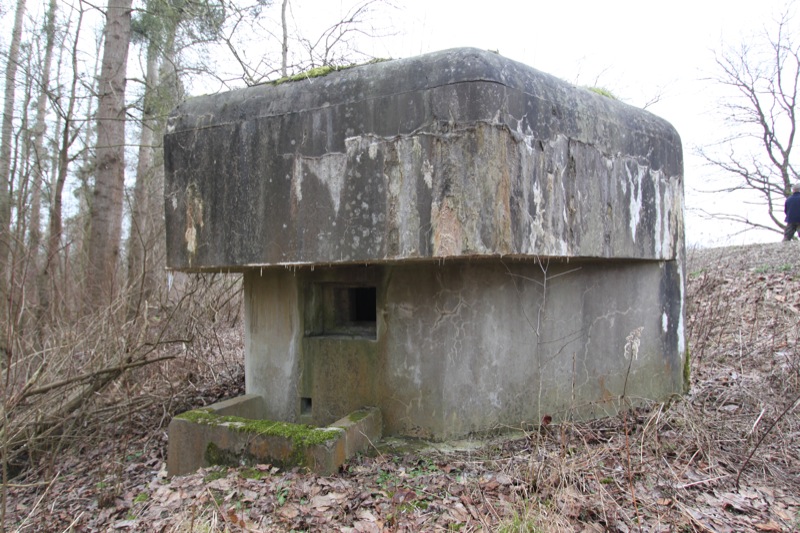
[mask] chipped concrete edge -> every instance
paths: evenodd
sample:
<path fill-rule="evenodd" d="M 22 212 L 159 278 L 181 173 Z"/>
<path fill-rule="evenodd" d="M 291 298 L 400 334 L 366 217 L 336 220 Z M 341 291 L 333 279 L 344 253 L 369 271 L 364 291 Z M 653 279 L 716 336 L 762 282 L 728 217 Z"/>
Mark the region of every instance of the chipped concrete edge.
<path fill-rule="evenodd" d="M 382 438 L 382 416 L 379 408 L 373 407 L 358 409 L 326 428 L 313 428 L 300 424 L 273 422 L 289 428 L 310 432 L 320 437 L 306 442 L 289 435 L 274 435 L 251 428 L 272 423 L 259 417 L 263 407 L 263 399 L 257 395 L 245 395 L 175 416 L 168 426 L 167 476 L 189 474 L 200 468 L 217 464 L 235 466 L 250 464 L 267 463 L 285 467 L 303 466 L 320 475 L 331 475 L 353 456 L 374 446 Z"/>

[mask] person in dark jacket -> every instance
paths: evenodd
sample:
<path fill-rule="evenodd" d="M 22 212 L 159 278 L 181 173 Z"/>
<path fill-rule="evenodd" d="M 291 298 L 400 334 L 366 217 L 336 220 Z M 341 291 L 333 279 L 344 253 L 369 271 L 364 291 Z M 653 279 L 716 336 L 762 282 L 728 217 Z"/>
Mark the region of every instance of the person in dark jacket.
<path fill-rule="evenodd" d="M 786 225 L 784 233 L 784 242 L 792 240 L 795 233 L 797 233 L 800 226 L 800 183 L 795 183 L 792 187 L 793 194 L 785 200 Z"/>

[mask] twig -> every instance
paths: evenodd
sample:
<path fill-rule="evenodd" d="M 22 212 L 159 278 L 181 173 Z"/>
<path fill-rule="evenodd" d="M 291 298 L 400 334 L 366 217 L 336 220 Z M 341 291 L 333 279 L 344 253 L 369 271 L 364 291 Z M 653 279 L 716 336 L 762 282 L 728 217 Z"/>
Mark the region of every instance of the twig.
<path fill-rule="evenodd" d="M 765 413 L 766 409 L 767 408 L 762 408 L 762 409 L 759 415 L 755 421 L 750 431 L 750 434 L 754 433 L 760 421 Z"/>
<path fill-rule="evenodd" d="M 214 494 L 213 493 L 210 488 L 206 487 L 206 491 L 207 491 L 211 498 L 211 501 L 224 521 L 226 521 L 225 513 L 222 510 L 218 503 Z"/>
<path fill-rule="evenodd" d="M 744 470 L 749 463 L 756 451 L 760 446 L 766 437 L 782 418 L 796 406 L 800 401 L 800 393 L 787 406 L 770 425 L 762 435 L 738 471 L 735 481 L 735 485 L 738 490 L 739 487 L 739 481 Z"/>
<path fill-rule="evenodd" d="M 384 455 L 372 441 L 366 433 L 362 431 L 358 432 L 366 439 L 371 447 L 377 452 L 379 457 L 383 459 Z"/>
<path fill-rule="evenodd" d="M 637 358 L 640 338 L 643 327 L 639 327 L 632 331 L 626 338 L 626 342 L 624 350 L 626 356 L 628 356 L 628 364 L 622 391 L 620 398 L 620 408 L 623 409 L 623 422 L 625 438 L 625 448 L 627 467 L 627 478 L 633 506 L 635 511 L 639 531 L 641 531 L 642 521 L 637 500 L 632 470 L 630 447 L 630 437 L 627 416 L 628 411 L 623 404 L 627 403 L 630 407 L 630 402 L 626 398 L 628 378 L 630 373 L 633 361 Z"/>
<path fill-rule="evenodd" d="M 38 499 L 25 518 L 20 524 L 17 530 L 21 531 L 25 523 L 32 517 L 37 508 L 41 503 L 49 491 L 52 486 L 59 477 L 61 472 L 58 472 L 54 477 L 47 485 L 46 489 Z M 24 485 L 7 485 L 10 487 L 24 487 Z M 30 485 L 28 486 L 33 486 L 38 484 Z"/>
<path fill-rule="evenodd" d="M 84 513 L 84 511 L 81 511 L 70 524 L 64 531 L 64 533 L 71 532 L 72 532 L 74 526 L 82 516 Z"/>
<path fill-rule="evenodd" d="M 698 448 L 693 454 L 690 458 L 685 467 L 681 472 L 679 477 L 683 477 L 686 473 L 689 467 L 692 463 L 693 462 L 695 457 L 701 452 L 701 449 L 699 445 Z"/>
<path fill-rule="evenodd" d="M 680 509 L 683 514 L 702 531 L 710 533 L 715 533 L 715 530 L 707 526 L 698 520 L 686 507 L 686 506 L 676 500 L 674 501 Z"/>
<path fill-rule="evenodd" d="M 688 488 L 694 486 L 712 482 L 730 476 L 730 474 L 723 474 L 723 475 L 715 477 L 694 482 L 681 485 L 676 488 L 680 490 Z"/>
<path fill-rule="evenodd" d="M 97 377 L 103 374 L 121 372 L 130 369 L 166 360 L 174 359 L 176 355 L 169 355 L 151 359 L 145 360 L 87 373 L 71 378 L 63 380 L 35 389 L 29 390 L 26 394 L 27 397 L 46 393 L 54 389 L 59 388 L 77 382 Z"/>
<path fill-rule="evenodd" d="M 24 489 L 42 486 L 51 484 L 52 480 L 50 481 L 46 481 L 31 483 L 20 484 L 8 483 L 7 482 L 6 487 L 11 488 L 19 488 Z M 61 474 L 59 473 L 56 477 Z"/>

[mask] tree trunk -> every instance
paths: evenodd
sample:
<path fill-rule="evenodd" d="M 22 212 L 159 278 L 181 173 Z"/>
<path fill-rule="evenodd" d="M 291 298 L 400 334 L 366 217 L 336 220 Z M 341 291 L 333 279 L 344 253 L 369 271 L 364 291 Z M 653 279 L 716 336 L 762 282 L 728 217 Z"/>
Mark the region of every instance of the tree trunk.
<path fill-rule="evenodd" d="M 106 17 L 103 59 L 99 84 L 99 97 L 97 123 L 96 171 L 90 218 L 89 250 L 84 293 L 85 310 L 92 310 L 111 303 L 115 296 L 116 274 L 119 260 L 124 184 L 125 161 L 124 157 L 125 133 L 125 92 L 127 59 L 131 33 L 131 0 L 109 0 Z"/>
<path fill-rule="evenodd" d="M 281 73 L 282 78 L 287 76 L 288 50 L 288 31 L 286 19 L 286 11 L 289 0 L 283 0 L 281 8 L 282 41 L 282 49 L 281 56 L 282 58 Z"/>
<path fill-rule="evenodd" d="M 55 170 L 50 189 L 47 236 L 44 256 L 37 282 L 39 299 L 38 318 L 38 336 L 43 337 L 43 329 L 56 314 L 63 319 L 69 319 L 65 306 L 61 306 L 59 312 L 55 313 L 56 305 L 64 299 L 59 297 L 59 289 L 64 293 L 68 287 L 67 279 L 59 277 L 59 255 L 61 251 L 63 230 L 62 219 L 63 192 L 71 160 L 69 154 L 70 148 L 78 136 L 79 129 L 74 126 L 74 113 L 78 97 L 77 88 L 80 75 L 78 68 L 78 48 L 81 36 L 83 17 L 84 12 L 81 8 L 78 12 L 78 19 L 74 32 L 73 48 L 71 52 L 72 70 L 72 78 L 66 105 L 56 106 L 63 111 L 58 116 L 54 130 L 58 138 L 58 148 L 51 163 Z M 86 144 L 90 144 L 88 133 Z M 92 116 L 90 111 L 86 116 Z"/>
<path fill-rule="evenodd" d="M 37 305 L 37 315 L 41 317 L 42 313 L 42 294 L 46 287 L 46 280 L 41 277 L 42 267 L 39 260 L 39 248 L 41 244 L 41 223 L 42 191 L 47 171 L 48 154 L 45 153 L 44 142 L 47 96 L 50 83 L 50 74 L 55 38 L 55 16 L 57 8 L 57 0 L 50 0 L 46 17 L 44 28 L 46 42 L 43 63 L 40 90 L 37 98 L 36 119 L 32 134 L 32 144 L 34 160 L 33 176 L 31 196 L 31 212 L 30 219 L 29 240 L 34 266 L 37 274 L 36 291 L 39 298 Z"/>
<path fill-rule="evenodd" d="M 150 216 L 149 195 L 154 169 L 154 139 L 155 117 L 154 102 L 159 82 L 158 77 L 158 47 L 152 40 L 148 46 L 144 96 L 139 150 L 133 200 L 131 208 L 131 225 L 128 243 L 128 285 L 131 290 L 130 294 L 129 311 L 133 316 L 142 303 L 147 300 L 154 289 L 152 277 L 146 264 L 147 247 L 149 240 L 149 222 Z"/>
<path fill-rule="evenodd" d="M 15 86 L 23 19 L 26 4 L 25 0 L 18 0 L 6 67 L 5 78 L 4 105 L 1 131 L 2 139 L 0 143 L 0 328 L 0 350 L 7 353 L 11 325 L 9 318 L 9 303 L 8 266 L 10 239 L 9 233 L 11 201 L 10 196 L 10 173 L 13 136 L 12 132 L 15 100 Z"/>

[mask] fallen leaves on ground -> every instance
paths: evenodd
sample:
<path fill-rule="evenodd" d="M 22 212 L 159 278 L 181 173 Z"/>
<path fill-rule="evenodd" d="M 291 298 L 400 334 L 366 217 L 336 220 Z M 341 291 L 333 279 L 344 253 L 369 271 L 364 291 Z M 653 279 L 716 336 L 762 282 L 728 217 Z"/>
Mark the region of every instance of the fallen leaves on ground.
<path fill-rule="evenodd" d="M 800 277 L 784 265 L 799 265 L 800 248 L 762 246 L 691 259 L 688 268 L 687 331 L 692 349 L 692 390 L 667 404 L 644 404 L 614 417 L 586 422 L 545 421 L 541 427 L 486 441 L 482 448 L 444 453 L 431 446 L 402 451 L 383 449 L 351 460 L 338 475 L 322 477 L 296 469 L 285 471 L 269 465 L 206 469 L 191 475 L 167 479 L 163 470 L 166 438 L 163 428 L 132 434 L 129 427 L 120 426 L 99 446 L 83 449 L 76 445 L 46 459 L 22 479 L 7 487 L 5 528 L 22 531 L 276 531 L 338 531 L 361 532 L 408 531 L 554 531 L 598 532 L 739 531 L 799 531 L 800 521 L 800 409 L 788 405 L 800 390 Z"/>

